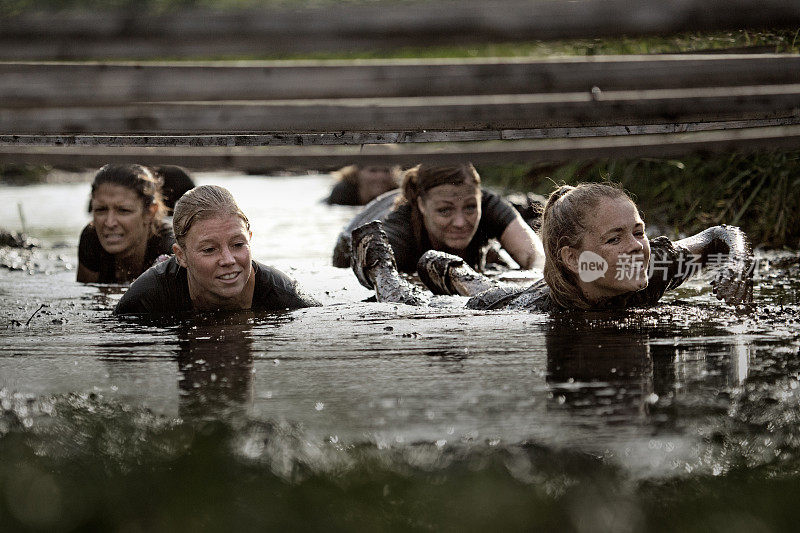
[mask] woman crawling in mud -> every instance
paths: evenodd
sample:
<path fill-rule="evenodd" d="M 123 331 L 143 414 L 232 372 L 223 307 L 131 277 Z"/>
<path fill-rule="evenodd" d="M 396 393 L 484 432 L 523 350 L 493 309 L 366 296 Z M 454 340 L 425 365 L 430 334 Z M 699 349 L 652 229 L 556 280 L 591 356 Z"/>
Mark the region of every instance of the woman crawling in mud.
<path fill-rule="evenodd" d="M 353 229 L 373 220 L 381 221 L 398 268 L 402 272 L 413 273 L 421 256 L 428 250 L 438 250 L 458 256 L 473 268 L 481 269 L 484 261 L 483 254 L 490 239 L 497 239 L 513 260 L 523 268 L 541 267 L 544 258 L 541 241 L 512 205 L 493 193 L 482 188 L 479 174 L 471 164 L 443 167 L 419 165 L 405 171 L 399 193 L 390 192 L 374 200 L 351 222 L 339 238 L 334 251 L 333 265 L 341 268 L 350 267 L 351 250 L 350 235 Z"/>
<path fill-rule="evenodd" d="M 164 221 L 165 209 L 161 196 L 159 182 L 148 168 L 140 165 L 106 165 L 99 170 L 92 183 L 90 209 L 93 220 L 82 231 L 79 242 L 78 257 L 77 281 L 87 283 L 123 283 L 132 281 L 154 263 L 160 255 L 171 253 L 174 237 L 170 224 Z"/>
<path fill-rule="evenodd" d="M 188 191 L 176 203 L 173 215 L 173 227 L 177 242 L 173 246 L 174 256 L 152 267 L 136 279 L 120 300 L 114 312 L 119 315 L 136 314 L 181 315 L 195 311 L 238 310 L 248 309 L 274 311 L 321 305 L 315 299 L 302 293 L 295 281 L 281 271 L 252 260 L 250 245 L 252 234 L 249 221 L 228 190 L 218 186 L 204 185 Z"/>
<path fill-rule="evenodd" d="M 733 305 L 752 302 L 753 253 L 745 235 L 739 228 L 725 225 L 712 227 L 692 237 L 673 242 L 662 236 L 650 241 L 645 234 L 645 226 L 636 205 L 622 189 L 606 184 L 587 183 L 576 186 L 562 186 L 550 195 L 543 214 L 542 235 L 545 252 L 544 278 L 526 288 L 498 283 L 474 271 L 461 257 L 431 250 L 420 258 L 417 268 L 421 280 L 434 294 L 455 294 L 472 297 L 466 304 L 471 309 L 520 309 L 546 311 L 565 309 L 607 309 L 654 305 L 667 290 L 676 288 L 704 265 L 713 265 L 720 269 L 711 284 L 717 297 Z M 377 220 L 353 230 L 353 269 L 363 286 L 376 289 L 377 300 L 419 305 L 427 302 L 428 296 L 398 275 L 391 248 Z"/>

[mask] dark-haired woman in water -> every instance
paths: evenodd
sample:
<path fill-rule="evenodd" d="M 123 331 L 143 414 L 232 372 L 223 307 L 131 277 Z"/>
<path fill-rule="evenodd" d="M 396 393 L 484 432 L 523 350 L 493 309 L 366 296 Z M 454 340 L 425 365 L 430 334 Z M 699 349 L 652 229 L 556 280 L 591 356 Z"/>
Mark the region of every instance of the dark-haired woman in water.
<path fill-rule="evenodd" d="M 141 165 L 132 164 L 128 165 L 106 165 L 99 170 L 92 183 L 90 209 L 93 219 L 83 230 L 80 237 L 78 255 L 77 281 L 88 283 L 125 283 L 133 280 L 153 264 L 161 254 L 170 254 L 174 238 L 171 225 L 164 221 L 165 209 L 161 199 L 160 184 L 149 169 Z"/>

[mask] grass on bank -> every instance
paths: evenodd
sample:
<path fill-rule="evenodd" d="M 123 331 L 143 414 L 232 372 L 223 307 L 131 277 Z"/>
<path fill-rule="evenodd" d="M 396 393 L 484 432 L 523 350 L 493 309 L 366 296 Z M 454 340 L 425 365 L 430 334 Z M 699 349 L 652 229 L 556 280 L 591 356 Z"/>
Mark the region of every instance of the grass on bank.
<path fill-rule="evenodd" d="M 800 175 L 800 152 L 763 152 L 754 154 L 692 155 L 679 159 L 659 159 L 645 158 L 622 160 L 576 161 L 561 165 L 539 164 L 483 166 L 478 169 L 488 184 L 503 190 L 531 191 L 547 196 L 558 183 L 574 184 L 584 181 L 613 181 L 621 184 L 634 196 L 648 223 L 673 229 L 674 235 L 695 233 L 710 226 L 724 223 L 741 226 L 756 244 L 763 246 L 800 248 Z"/>

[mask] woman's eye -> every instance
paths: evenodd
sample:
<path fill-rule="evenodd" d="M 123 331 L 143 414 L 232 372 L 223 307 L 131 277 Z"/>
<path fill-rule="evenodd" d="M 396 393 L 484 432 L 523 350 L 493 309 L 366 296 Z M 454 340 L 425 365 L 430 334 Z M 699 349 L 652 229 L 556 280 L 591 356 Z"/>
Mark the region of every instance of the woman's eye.
<path fill-rule="evenodd" d="M 473 213 L 476 211 L 477 207 L 478 206 L 466 206 L 464 209 L 465 212 L 469 213 Z"/>
<path fill-rule="evenodd" d="M 234 243 L 233 246 L 235 248 L 241 248 L 245 246 L 245 243 L 243 242 L 236 242 L 238 243 Z"/>
<path fill-rule="evenodd" d="M 214 252 L 215 249 L 212 247 L 208 247 L 210 248 L 205 248 L 201 250 L 204 253 L 208 254 Z"/>
<path fill-rule="evenodd" d="M 108 209 L 105 207 L 96 207 L 92 209 L 94 213 L 105 213 Z"/>
<path fill-rule="evenodd" d="M 442 216 L 447 216 L 451 214 L 452 210 L 451 208 L 444 208 L 437 210 L 437 213 Z"/>
<path fill-rule="evenodd" d="M 607 243 L 605 244 L 615 244 L 619 242 L 621 242 L 620 241 L 619 237 L 613 237 L 605 242 Z"/>
<path fill-rule="evenodd" d="M 644 231 L 638 231 L 633 234 L 638 237 L 643 237 L 644 235 Z"/>

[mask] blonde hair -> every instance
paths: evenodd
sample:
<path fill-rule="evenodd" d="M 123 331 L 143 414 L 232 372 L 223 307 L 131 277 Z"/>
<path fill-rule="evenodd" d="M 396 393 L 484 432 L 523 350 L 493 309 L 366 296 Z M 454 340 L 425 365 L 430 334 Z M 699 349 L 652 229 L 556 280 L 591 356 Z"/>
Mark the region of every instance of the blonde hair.
<path fill-rule="evenodd" d="M 586 215 L 604 199 L 613 200 L 623 198 L 633 201 L 630 197 L 619 185 L 611 183 L 582 183 L 575 186 L 562 185 L 551 194 L 544 209 L 541 232 L 545 255 L 544 278 L 550 289 L 553 302 L 563 308 L 589 309 L 591 305 L 581 291 L 575 273 L 570 270 L 562 258 L 560 251 L 565 245 L 574 248 L 580 247 L 587 228 L 584 223 Z"/>
<path fill-rule="evenodd" d="M 401 193 L 395 201 L 395 208 L 408 203 L 411 210 L 411 222 L 415 237 L 420 242 L 424 223 L 422 215 L 419 209 L 417 199 L 424 198 L 427 192 L 433 188 L 444 184 L 459 185 L 470 182 L 480 189 L 481 178 L 474 166 L 470 163 L 454 166 L 429 166 L 420 164 L 405 171 L 401 186 Z"/>
<path fill-rule="evenodd" d="M 249 232 L 250 224 L 248 218 L 242 211 L 229 191 L 222 187 L 214 185 L 203 185 L 189 190 L 176 202 L 173 217 L 173 228 L 176 240 L 181 247 L 185 246 L 186 236 L 194 222 L 223 215 L 235 215 L 243 220 Z"/>

